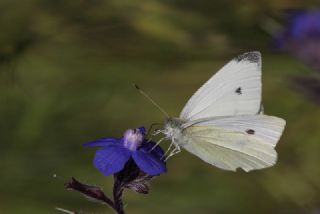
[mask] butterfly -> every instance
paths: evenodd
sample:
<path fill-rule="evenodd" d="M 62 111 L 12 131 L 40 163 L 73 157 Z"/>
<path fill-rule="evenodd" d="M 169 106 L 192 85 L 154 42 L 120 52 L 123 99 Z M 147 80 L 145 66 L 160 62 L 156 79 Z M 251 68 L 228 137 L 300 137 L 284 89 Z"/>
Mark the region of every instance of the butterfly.
<path fill-rule="evenodd" d="M 273 116 L 264 115 L 262 111 L 261 98 L 261 53 L 256 51 L 254 52 L 248 52 L 236 57 L 223 67 L 204 84 L 189 100 L 183 109 L 178 118 L 170 118 L 166 119 L 163 129 L 157 131 L 165 135 L 164 139 L 169 139 L 174 147 L 167 158 L 180 152 L 182 148 L 195 155 L 204 161 L 212 165 L 225 170 L 236 171 L 239 167 L 246 171 L 254 170 L 269 167 L 275 164 L 277 159 L 277 154 L 275 147 L 283 132 L 286 123 L 283 119 Z"/>

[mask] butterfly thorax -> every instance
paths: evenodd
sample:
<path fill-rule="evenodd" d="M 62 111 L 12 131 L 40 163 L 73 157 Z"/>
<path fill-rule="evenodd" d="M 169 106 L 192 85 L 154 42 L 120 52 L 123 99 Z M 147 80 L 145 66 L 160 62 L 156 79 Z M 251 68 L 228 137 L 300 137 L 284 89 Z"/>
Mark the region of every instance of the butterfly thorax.
<path fill-rule="evenodd" d="M 174 144 L 179 145 L 183 144 L 184 142 L 185 144 L 182 131 L 183 132 L 182 124 L 186 122 L 178 118 L 168 118 L 165 122 L 164 128 L 163 132 L 167 139 L 170 139 Z"/>

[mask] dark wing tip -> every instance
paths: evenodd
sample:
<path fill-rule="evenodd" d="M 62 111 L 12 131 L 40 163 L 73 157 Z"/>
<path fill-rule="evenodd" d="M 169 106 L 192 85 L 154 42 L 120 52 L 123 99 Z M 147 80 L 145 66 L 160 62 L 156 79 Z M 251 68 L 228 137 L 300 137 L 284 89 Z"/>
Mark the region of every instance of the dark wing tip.
<path fill-rule="evenodd" d="M 233 59 L 237 62 L 245 62 L 256 63 L 260 63 L 261 59 L 261 53 L 258 51 L 254 51 L 252 52 L 248 52 L 238 56 Z"/>

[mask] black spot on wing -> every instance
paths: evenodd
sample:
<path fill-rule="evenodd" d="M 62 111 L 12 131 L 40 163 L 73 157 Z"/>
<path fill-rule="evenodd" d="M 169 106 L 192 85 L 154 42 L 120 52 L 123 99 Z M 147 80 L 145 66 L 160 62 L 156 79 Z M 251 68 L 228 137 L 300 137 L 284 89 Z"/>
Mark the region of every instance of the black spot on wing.
<path fill-rule="evenodd" d="M 260 52 L 256 52 L 258 51 L 254 52 L 248 52 L 234 58 L 235 61 L 238 62 L 244 62 L 246 61 L 252 63 L 259 63 L 260 61 L 261 56 Z"/>
<path fill-rule="evenodd" d="M 251 135 L 255 134 L 255 130 L 251 129 L 248 129 L 247 128 L 246 133 Z"/>
<path fill-rule="evenodd" d="M 239 87 L 234 91 L 239 95 L 243 94 L 242 93 L 242 89 L 243 88 Z"/>

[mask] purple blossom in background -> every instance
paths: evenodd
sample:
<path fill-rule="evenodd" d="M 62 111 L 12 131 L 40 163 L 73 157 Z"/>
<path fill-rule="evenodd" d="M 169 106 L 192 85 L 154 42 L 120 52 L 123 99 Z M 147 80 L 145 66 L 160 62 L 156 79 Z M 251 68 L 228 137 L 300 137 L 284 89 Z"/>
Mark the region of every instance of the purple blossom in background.
<path fill-rule="evenodd" d="M 282 49 L 288 51 L 300 60 L 320 72 L 320 10 L 298 10 L 294 11 L 287 11 L 286 13 L 288 17 L 287 25 L 283 27 L 282 31 L 277 34 L 274 40 L 274 44 L 277 49 Z"/>
<path fill-rule="evenodd" d="M 297 10 L 295 11 L 287 11 L 288 18 L 288 22 L 287 24 L 277 36 L 275 37 L 274 42 L 276 48 L 287 51 L 298 59 L 302 62 L 311 67 L 315 71 L 313 74 L 306 76 L 297 76 L 290 78 L 294 88 L 303 94 L 317 104 L 320 104 L 320 10 Z"/>
<path fill-rule="evenodd" d="M 127 162 L 132 159 L 139 168 L 144 172 L 149 175 L 154 176 L 166 172 L 166 166 L 163 157 L 164 153 L 162 149 L 157 145 L 154 149 L 155 143 L 153 142 L 148 142 L 145 138 L 145 127 L 134 129 L 129 129 L 125 131 L 123 137 L 118 139 L 116 138 L 105 138 L 99 139 L 95 141 L 84 144 L 84 146 L 96 146 L 101 147 L 96 153 L 94 159 L 93 164 L 103 175 L 108 176 L 116 173 L 122 170 Z"/>

